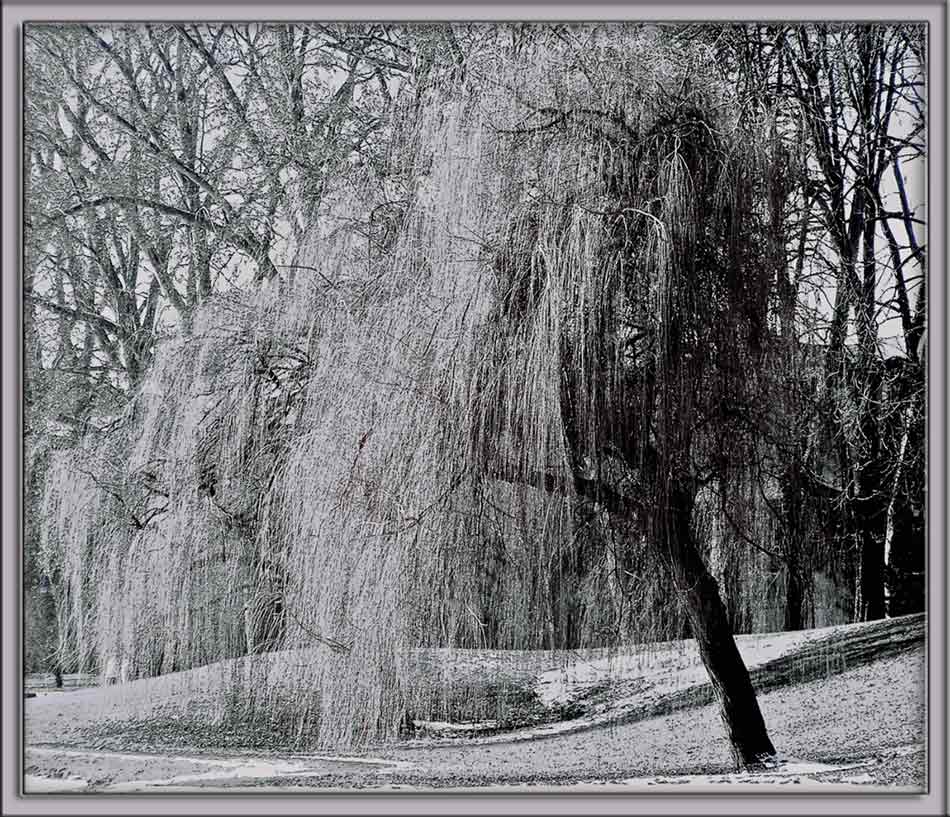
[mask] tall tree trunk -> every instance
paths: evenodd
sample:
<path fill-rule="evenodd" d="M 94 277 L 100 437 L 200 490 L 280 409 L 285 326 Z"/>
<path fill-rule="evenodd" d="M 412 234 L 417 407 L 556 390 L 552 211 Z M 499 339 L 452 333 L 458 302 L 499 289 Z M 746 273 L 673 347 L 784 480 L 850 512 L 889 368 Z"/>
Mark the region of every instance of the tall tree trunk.
<path fill-rule="evenodd" d="M 866 219 L 863 226 L 863 278 L 860 296 L 860 310 L 856 310 L 859 347 L 856 397 L 859 408 L 860 441 L 857 447 L 855 513 L 862 565 L 861 569 L 863 620 L 873 620 L 885 617 L 884 549 L 886 536 L 887 500 L 881 420 L 879 414 L 883 396 L 882 372 L 877 359 L 875 226 L 876 212 L 872 202 L 868 202 Z"/>
<path fill-rule="evenodd" d="M 868 465 L 859 472 L 856 480 L 860 492 L 854 501 L 855 509 L 854 516 L 861 561 L 861 620 L 877 620 L 885 617 L 885 549 L 888 501 L 883 490 L 884 486 L 883 466 L 878 452 Z M 880 428 L 875 424 L 866 430 L 879 438 Z M 871 439 L 872 449 L 879 450 L 879 441 Z"/>
<path fill-rule="evenodd" d="M 687 613 L 691 629 L 719 702 L 720 714 L 725 726 L 737 767 L 755 768 L 775 757 L 775 750 L 767 731 L 747 669 L 737 648 L 717 583 L 706 567 L 694 538 L 691 524 L 693 500 L 689 491 L 676 485 L 671 491 L 664 523 L 674 575 L 678 586 L 685 597 Z"/>
<path fill-rule="evenodd" d="M 786 565 L 786 576 L 784 620 L 784 630 L 791 631 L 804 629 L 803 606 L 805 594 L 805 580 L 803 560 L 803 552 L 805 537 L 802 521 L 802 501 L 801 478 L 802 469 L 801 452 L 796 439 L 796 447 L 790 463 L 783 476 L 782 490 L 783 496 L 783 511 L 782 550 Z"/>
<path fill-rule="evenodd" d="M 784 631 L 796 631 L 804 628 L 803 612 L 804 590 L 800 566 L 797 559 L 793 557 L 788 562 L 786 568 L 786 592 L 784 626 Z"/>
<path fill-rule="evenodd" d="M 922 369 L 915 367 L 910 385 L 904 388 L 912 392 L 903 398 L 909 403 L 901 412 L 900 442 L 896 467 L 886 516 L 884 554 L 889 593 L 887 601 L 889 615 L 896 616 L 925 611 L 926 528 L 925 523 L 925 462 L 923 454 L 926 439 L 925 426 L 925 392 L 922 381 Z"/>

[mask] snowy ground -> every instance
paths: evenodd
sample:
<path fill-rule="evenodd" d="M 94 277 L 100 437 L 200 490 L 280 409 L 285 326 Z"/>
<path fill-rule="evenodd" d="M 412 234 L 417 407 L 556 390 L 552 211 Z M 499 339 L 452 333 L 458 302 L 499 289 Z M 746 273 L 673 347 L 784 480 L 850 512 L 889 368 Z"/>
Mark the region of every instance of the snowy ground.
<path fill-rule="evenodd" d="M 925 664 L 922 646 L 854 669 L 829 665 L 829 675 L 760 694 L 759 702 L 782 761 L 776 768 L 752 775 L 732 773 L 728 748 L 715 705 L 693 706 L 655 717 L 635 719 L 637 708 L 707 682 L 693 642 L 674 642 L 636 653 L 569 655 L 487 653 L 485 662 L 510 662 L 510 675 L 533 685 L 543 703 L 555 707 L 583 700 L 583 715 L 572 720 L 497 734 L 477 735 L 492 724 L 427 723 L 417 739 L 379 748 L 364 756 L 339 757 L 258 750 L 219 752 L 167 747 L 150 752 L 108 751 L 88 736 L 96 723 L 140 711 L 145 701 L 159 711 L 165 695 L 179 695 L 195 686 L 182 677 L 151 679 L 130 684 L 44 695 L 25 701 L 27 743 L 24 762 L 26 791 L 174 791 L 248 787 L 258 790 L 280 789 L 375 788 L 400 789 L 565 786 L 630 789 L 791 786 L 798 790 L 877 786 L 923 788 L 926 782 Z M 739 637 L 739 648 L 751 669 L 828 635 L 828 630 Z M 482 656 L 467 651 L 442 657 L 475 672 Z"/>
<path fill-rule="evenodd" d="M 653 645 L 641 652 L 606 653 L 575 657 L 567 666 L 548 670 L 539 677 L 538 683 L 542 698 L 548 704 L 563 703 L 598 684 L 615 679 L 638 679 L 648 684 L 653 695 L 659 697 L 695 684 L 705 683 L 708 679 L 695 641 L 690 639 Z M 805 644 L 817 641 L 837 633 L 856 630 L 869 626 L 859 624 L 793 632 L 736 636 L 736 643 L 749 669 L 798 650 Z"/>

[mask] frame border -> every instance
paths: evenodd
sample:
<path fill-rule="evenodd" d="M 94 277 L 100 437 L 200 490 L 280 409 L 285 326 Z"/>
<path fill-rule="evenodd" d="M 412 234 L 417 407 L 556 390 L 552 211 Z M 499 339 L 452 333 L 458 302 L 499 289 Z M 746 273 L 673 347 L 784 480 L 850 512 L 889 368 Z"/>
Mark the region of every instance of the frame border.
<path fill-rule="evenodd" d="M 562 789 L 512 794 L 496 791 L 452 793 L 340 793 L 233 795 L 19 795 L 22 777 L 22 585 L 21 578 L 22 460 L 21 160 L 22 129 L 21 26 L 25 22 L 267 19 L 285 21 L 319 18 L 341 20 L 385 19 L 411 22 L 644 20 L 654 22 L 779 20 L 919 21 L 929 23 L 927 195 L 930 270 L 946 270 L 946 157 L 947 10 L 944 0 L 916 0 L 896 6 L 886 0 L 786 1 L 729 0 L 725 3 L 684 0 L 580 3 L 531 1 L 508 4 L 493 0 L 447 4 L 433 0 L 313 3 L 302 0 L 283 0 L 262 10 L 249 0 L 188 3 L 183 0 L 129 4 L 120 0 L 101 0 L 87 5 L 79 0 L 4 0 L 2 11 L 2 114 L 3 221 L 2 330 L 2 600 L 2 814 L 156 814 L 179 813 L 233 814 L 276 813 L 394 814 L 485 813 L 556 814 L 590 813 L 715 814 L 947 814 L 947 620 L 947 540 L 946 353 L 947 292 L 945 276 L 930 274 L 928 313 L 928 637 L 927 641 L 928 793 L 924 795 L 889 793 L 737 793 L 704 791 L 693 793 L 586 793 Z"/>

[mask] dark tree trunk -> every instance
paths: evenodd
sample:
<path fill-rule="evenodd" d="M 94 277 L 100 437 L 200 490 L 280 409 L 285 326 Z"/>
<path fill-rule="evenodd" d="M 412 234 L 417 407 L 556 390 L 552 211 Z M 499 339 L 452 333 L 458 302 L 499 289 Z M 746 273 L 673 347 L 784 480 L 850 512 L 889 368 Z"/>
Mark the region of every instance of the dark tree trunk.
<path fill-rule="evenodd" d="M 587 502 L 579 502 L 573 506 L 573 536 L 571 542 L 559 555 L 555 569 L 551 573 L 550 588 L 552 607 L 552 648 L 557 649 L 579 649 L 582 645 L 583 635 L 581 626 L 583 610 L 581 594 L 585 578 L 588 572 L 591 549 L 603 549 L 604 545 L 600 540 L 595 506 Z M 618 632 L 623 622 L 617 622 Z"/>
<path fill-rule="evenodd" d="M 786 593 L 784 627 L 785 632 L 804 629 L 803 612 L 804 590 L 800 567 L 796 559 L 791 559 L 786 566 Z"/>
<path fill-rule="evenodd" d="M 926 610 L 925 574 L 926 556 L 925 517 L 922 511 L 922 503 L 914 503 L 903 494 L 895 504 L 890 559 L 886 568 L 890 593 L 888 600 L 888 614 L 892 617 L 922 612 Z"/>
<path fill-rule="evenodd" d="M 731 629 L 735 634 L 747 630 L 743 614 L 744 612 L 745 593 L 743 593 L 741 570 L 737 557 L 733 554 L 728 554 L 727 561 L 723 569 L 723 582 L 724 602 Z"/>
<path fill-rule="evenodd" d="M 924 487 L 926 483 L 924 451 L 926 447 L 924 392 L 923 384 L 919 381 L 912 384 L 913 394 L 905 398 L 914 402 L 906 419 L 907 427 L 903 443 L 898 445 L 898 464 L 889 511 L 890 539 L 889 559 L 886 568 L 889 595 L 887 601 L 889 615 L 893 617 L 912 613 L 923 612 L 926 608 L 925 586 L 926 552 L 925 498 Z"/>
<path fill-rule="evenodd" d="M 855 515 L 861 551 L 861 576 L 862 620 L 874 620 L 884 618 L 886 613 L 885 600 L 885 584 L 884 543 L 886 532 L 886 508 L 880 507 L 879 501 L 865 500 L 871 508 L 859 508 Z"/>
<path fill-rule="evenodd" d="M 888 497 L 886 482 L 880 408 L 883 404 L 883 368 L 877 356 L 876 298 L 875 209 L 873 200 L 866 203 L 866 218 L 863 225 L 863 278 L 859 294 L 861 307 L 855 310 L 859 343 L 856 400 L 859 410 L 860 443 L 856 446 L 855 483 L 857 490 L 854 515 L 861 559 L 861 618 L 867 621 L 885 617 L 885 549 Z"/>
<path fill-rule="evenodd" d="M 786 565 L 785 573 L 786 577 L 784 616 L 784 630 L 789 631 L 803 630 L 803 605 L 805 593 L 805 586 L 802 561 L 802 553 L 805 537 L 802 516 L 801 463 L 800 457 L 797 450 L 784 476 L 783 491 L 784 521 L 783 540 L 783 549 Z"/>
<path fill-rule="evenodd" d="M 691 524 L 692 502 L 689 492 L 675 488 L 671 493 L 665 523 L 670 556 L 676 582 L 684 596 L 690 626 L 720 705 L 720 711 L 732 748 L 737 767 L 757 767 L 775 756 L 775 750 L 767 731 L 747 669 L 737 648 L 717 583 L 706 567 L 693 536 Z"/>
<path fill-rule="evenodd" d="M 877 620 L 885 617 L 885 546 L 887 519 L 888 493 L 886 483 L 881 423 L 877 415 L 877 406 L 882 401 L 881 375 L 869 353 L 862 379 L 873 399 L 866 400 L 860 416 L 862 443 L 859 453 L 863 462 L 861 467 L 855 469 L 855 483 L 858 495 L 853 499 L 856 533 L 860 548 L 862 620 Z"/>

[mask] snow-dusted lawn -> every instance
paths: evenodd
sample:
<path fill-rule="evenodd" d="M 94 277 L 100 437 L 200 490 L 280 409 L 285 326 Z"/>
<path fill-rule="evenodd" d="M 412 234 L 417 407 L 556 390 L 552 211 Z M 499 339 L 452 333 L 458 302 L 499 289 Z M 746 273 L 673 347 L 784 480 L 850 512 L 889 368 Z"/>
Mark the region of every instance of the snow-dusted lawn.
<path fill-rule="evenodd" d="M 690 639 L 624 648 L 620 650 L 559 651 L 419 650 L 411 659 L 425 662 L 433 684 L 449 687 L 475 682 L 536 692 L 540 705 L 549 710 L 583 699 L 583 715 L 506 735 L 485 736 L 479 739 L 498 740 L 557 733 L 617 719 L 632 710 L 661 700 L 667 695 L 703 685 L 709 681 L 694 641 Z M 101 723 L 158 717 L 174 720 L 203 707 L 212 707 L 216 691 L 227 687 L 238 676 L 265 673 L 280 683 L 295 677 L 295 665 L 327 658 L 323 653 L 294 651 L 229 661 L 187 671 L 105 687 L 96 687 L 44 694 L 26 701 L 26 742 L 70 744 L 79 730 Z M 854 633 L 873 624 L 855 624 L 796 632 L 737 636 L 738 648 L 750 670 L 816 641 L 844 632 Z M 440 719 L 436 721 L 416 720 L 421 737 L 473 736 L 499 727 L 494 719 L 471 723 Z"/>
<path fill-rule="evenodd" d="M 708 678 L 695 641 L 690 639 L 646 645 L 642 650 L 627 650 L 615 652 L 595 651 L 586 655 L 577 654 L 564 665 L 544 672 L 537 678 L 540 697 L 548 705 L 567 702 L 589 689 L 607 681 L 640 680 L 645 688 L 644 693 L 630 696 L 630 702 L 642 702 L 647 696 L 658 697 L 705 682 Z M 873 624 L 843 625 L 809 630 L 736 636 L 736 644 L 749 670 L 780 657 L 793 653 L 806 645 L 841 633 L 858 631 Z"/>
<path fill-rule="evenodd" d="M 554 653 L 533 652 L 507 655 L 464 650 L 443 652 L 441 660 L 457 674 L 480 672 L 507 672 L 512 675 L 534 673 L 533 686 L 545 708 L 562 707 L 584 699 L 584 714 L 578 717 L 507 733 L 482 737 L 483 741 L 505 741 L 557 734 L 615 721 L 646 705 L 659 703 L 669 695 L 705 685 L 709 680 L 695 641 L 687 639 L 618 650 L 569 651 Z M 750 672 L 778 658 L 796 653 L 804 647 L 840 634 L 860 632 L 875 623 L 842 625 L 809 630 L 736 636 L 737 646 Z M 478 724 L 447 724 L 443 722 L 419 722 L 428 735 L 452 736 L 464 730 L 469 734 L 494 728 L 494 722 Z M 843 667 L 829 660 L 830 667 L 840 671 Z"/>
<path fill-rule="evenodd" d="M 759 694 L 759 702 L 782 762 L 764 774 L 733 775 L 729 750 L 715 705 L 693 705 L 653 717 L 631 716 L 631 711 L 708 682 L 693 641 L 681 641 L 610 653 L 515 653 L 441 650 L 426 652 L 440 682 L 498 679 L 535 692 L 546 705 L 556 707 L 582 700 L 582 715 L 569 720 L 479 736 L 497 723 L 422 722 L 416 739 L 374 748 L 359 757 L 249 749 L 225 752 L 156 745 L 151 752 L 104 751 L 96 730 L 103 723 L 148 717 L 162 724 L 164 734 L 175 735 L 178 713 L 200 704 L 213 686 L 230 678 L 235 666 L 221 665 L 126 684 L 45 695 L 25 701 L 27 788 L 32 791 L 166 791 L 238 786 L 312 788 L 382 787 L 400 789 L 585 785 L 624 789 L 775 785 L 812 786 L 923 785 L 926 731 L 924 702 L 925 662 L 920 642 L 899 654 L 856 667 L 833 666 L 834 671 Z M 860 633 L 865 624 L 811 631 L 738 637 L 739 650 L 752 670 L 835 633 Z M 272 656 L 272 669 L 307 657 L 298 653 Z"/>
<path fill-rule="evenodd" d="M 61 777 L 26 774 L 24 784 L 25 793 L 47 793 L 84 790 L 92 786 L 98 791 L 113 793 L 164 790 L 174 786 L 212 785 L 224 781 L 292 778 L 298 780 L 357 770 L 382 776 L 408 770 L 409 766 L 398 761 L 369 757 L 343 757 L 318 755 L 278 756 L 245 755 L 232 757 L 203 757 L 162 754 L 129 753 L 62 749 L 42 747 L 28 749 L 28 755 L 34 767 L 41 766 L 44 760 L 50 761 L 50 765 L 67 764 L 72 766 L 74 773 Z"/>

